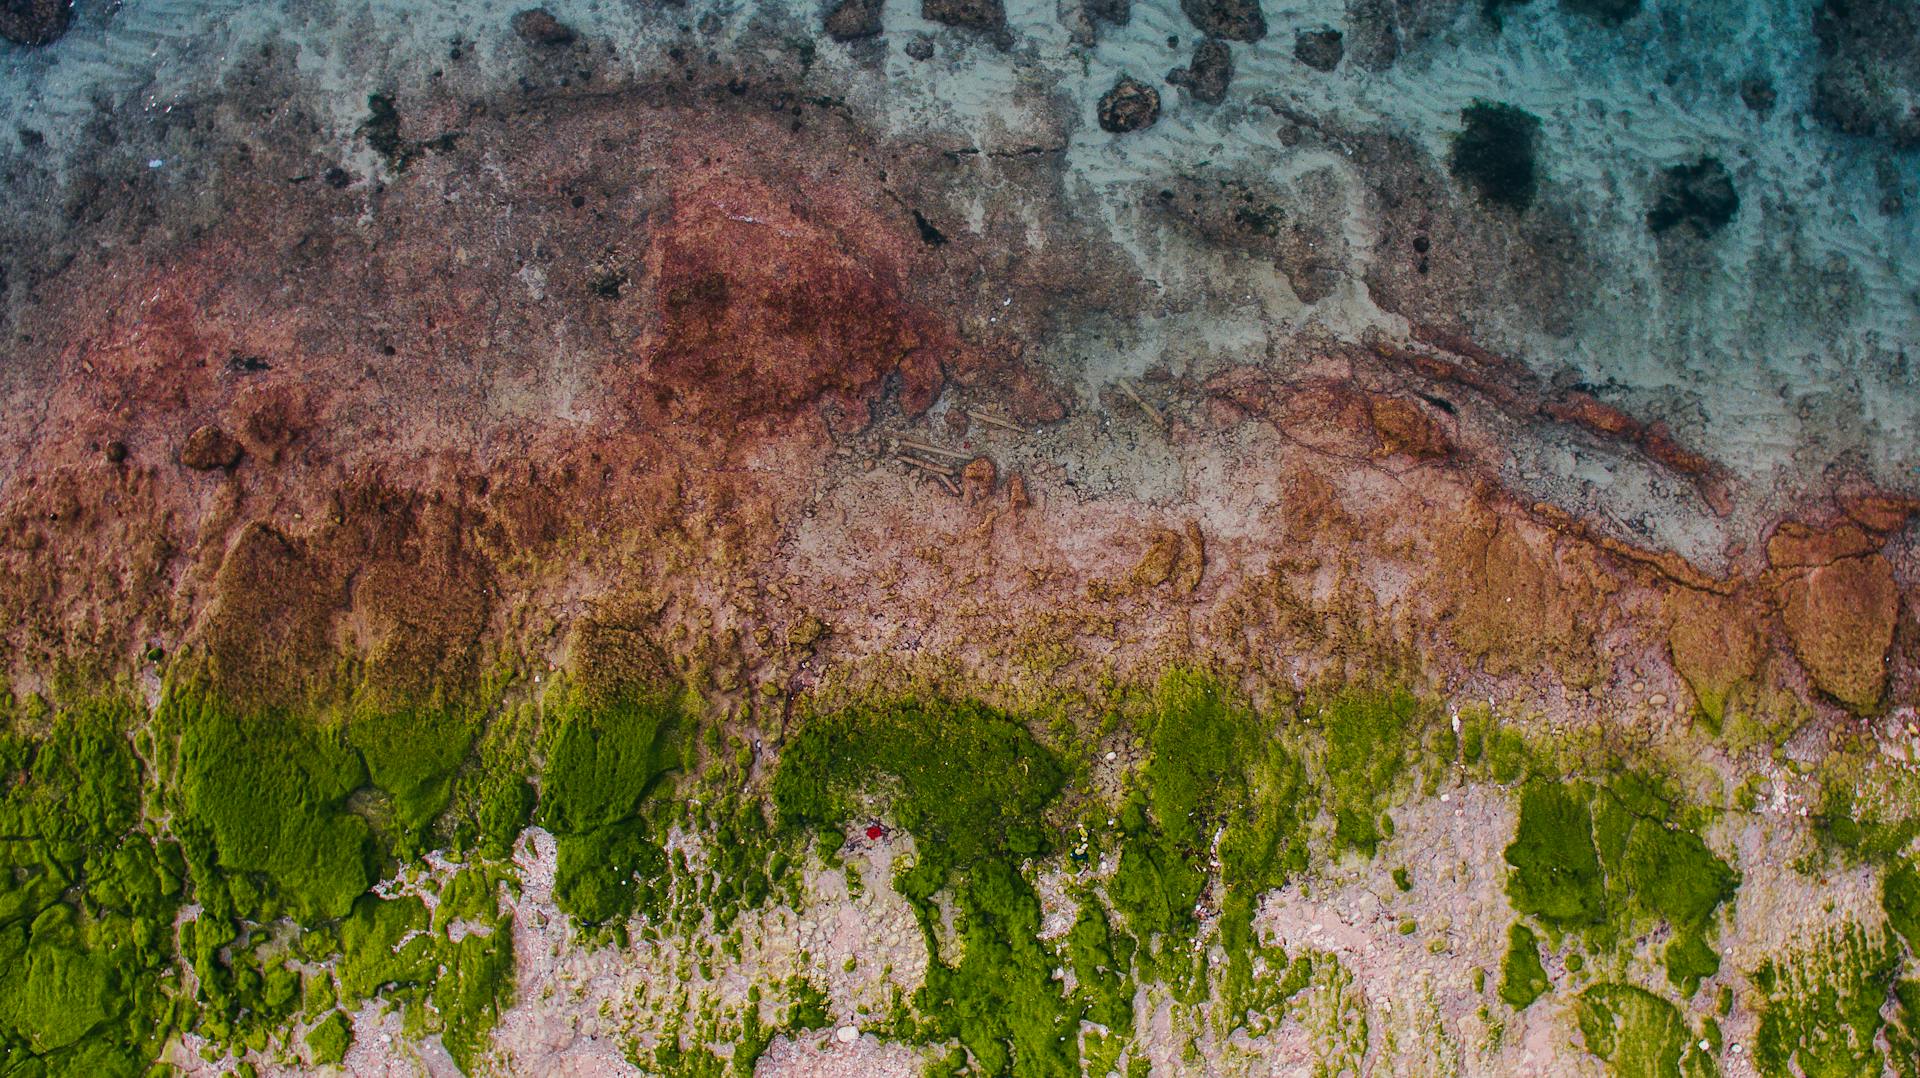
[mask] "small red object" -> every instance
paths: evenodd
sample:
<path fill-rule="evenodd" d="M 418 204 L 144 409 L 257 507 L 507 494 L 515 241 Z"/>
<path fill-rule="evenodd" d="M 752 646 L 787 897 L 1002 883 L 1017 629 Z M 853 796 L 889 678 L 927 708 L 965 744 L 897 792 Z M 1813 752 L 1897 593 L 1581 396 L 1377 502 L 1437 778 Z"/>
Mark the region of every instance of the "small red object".
<path fill-rule="evenodd" d="M 871 824 L 865 830 L 865 834 L 868 839 L 877 841 L 884 836 L 885 832 L 884 828 L 877 824 Z"/>

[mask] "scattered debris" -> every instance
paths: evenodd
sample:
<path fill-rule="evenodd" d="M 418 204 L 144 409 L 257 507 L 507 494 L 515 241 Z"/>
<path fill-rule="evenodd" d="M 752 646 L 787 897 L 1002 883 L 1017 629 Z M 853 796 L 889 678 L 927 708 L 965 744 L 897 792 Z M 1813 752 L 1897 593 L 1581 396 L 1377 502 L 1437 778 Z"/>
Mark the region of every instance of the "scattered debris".
<path fill-rule="evenodd" d="M 976 421 L 1018 433 L 1023 434 L 1029 433 L 1023 428 L 1008 418 L 974 409 L 969 409 L 965 411 L 969 417 Z"/>
<path fill-rule="evenodd" d="M 1123 393 L 1138 406 L 1163 433 L 1170 430 L 1170 423 L 1164 414 L 1141 395 L 1131 379 L 1121 378 L 1117 384 Z"/>

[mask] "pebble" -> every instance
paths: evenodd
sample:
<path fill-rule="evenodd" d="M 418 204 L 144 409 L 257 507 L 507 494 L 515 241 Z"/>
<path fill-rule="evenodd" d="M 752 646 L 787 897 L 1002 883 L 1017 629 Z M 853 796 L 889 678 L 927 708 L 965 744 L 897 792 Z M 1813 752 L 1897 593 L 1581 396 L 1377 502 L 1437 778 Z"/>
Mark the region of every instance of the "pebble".
<path fill-rule="evenodd" d="M 1115 761 L 1117 758 L 1117 751 L 1108 751 L 1105 755 L 1106 761 L 1111 762 Z"/>
<path fill-rule="evenodd" d="M 1637 695 L 1645 691 L 1646 686 L 1643 681 L 1637 680 L 1631 684 L 1630 689 L 1632 693 Z"/>
<path fill-rule="evenodd" d="M 1668 701 L 1668 697 L 1663 693 L 1656 692 L 1650 697 L 1649 702 L 1653 707 L 1662 707 L 1666 705 Z"/>
<path fill-rule="evenodd" d="M 860 1032 L 857 1027 L 849 1025 L 841 1027 L 836 1031 L 836 1039 L 843 1044 L 851 1044 L 860 1037 Z"/>

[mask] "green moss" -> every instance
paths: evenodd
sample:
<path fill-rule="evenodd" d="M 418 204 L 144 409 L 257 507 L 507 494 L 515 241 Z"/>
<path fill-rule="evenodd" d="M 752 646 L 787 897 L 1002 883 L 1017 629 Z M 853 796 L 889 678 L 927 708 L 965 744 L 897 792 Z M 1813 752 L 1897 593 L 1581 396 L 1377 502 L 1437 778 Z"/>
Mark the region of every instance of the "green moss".
<path fill-rule="evenodd" d="M 1066 950 L 1077 980 L 1076 996 L 1086 1020 L 1102 1025 L 1122 1041 L 1131 1035 L 1134 1023 L 1133 1003 L 1135 988 L 1131 972 L 1135 942 L 1124 933 L 1114 930 L 1105 911 L 1097 901 L 1087 901 L 1082 904 L 1075 922 L 1067 937 Z"/>
<path fill-rule="evenodd" d="M 349 1006 L 379 994 L 383 989 L 415 985 L 430 981 L 434 974 L 432 941 L 425 904 L 413 896 L 385 900 L 369 894 L 356 901 L 350 916 L 339 925 L 340 957 L 337 970 L 342 1002 Z"/>
<path fill-rule="evenodd" d="M 1249 938 L 1252 904 L 1256 897 L 1307 866 L 1307 822 L 1315 808 L 1305 769 L 1260 722 L 1254 713 L 1203 676 L 1179 672 L 1162 680 L 1143 730 L 1148 758 L 1118 815 L 1122 836 L 1121 856 L 1108 893 L 1133 935 L 1158 950 L 1162 941 L 1186 940 L 1194 927 L 1194 910 L 1208 880 L 1207 852 L 1217 831 L 1223 888 L 1223 923 L 1237 937 Z M 1252 957 L 1248 946 L 1230 946 L 1228 978 L 1244 985 Z"/>
<path fill-rule="evenodd" d="M 680 766 L 681 753 L 678 741 L 682 712 L 677 703 L 659 696 L 627 696 L 603 708 L 589 708 L 570 700 L 557 708 L 555 731 L 542 776 L 539 809 L 542 826 L 556 833 L 579 834 L 636 818 L 642 803 L 663 776 Z"/>
<path fill-rule="evenodd" d="M 105 957 L 37 940 L 8 965 L 11 970 L 25 973 L 0 992 L 0 1021 L 25 1040 L 33 1053 L 44 1054 L 72 1046 L 121 1011 L 123 1004 L 115 992 L 115 970 Z"/>
<path fill-rule="evenodd" d="M 172 925 L 184 875 L 177 846 L 141 833 L 139 819 L 142 770 L 124 734 L 137 712 L 125 703 L 102 700 L 54 711 L 43 706 L 0 709 L 0 963 L 0 1055 L 24 1067 L 44 1067 L 51 1073 L 135 1074 L 158 1050 L 174 1028 L 162 981 L 173 958 Z"/>
<path fill-rule="evenodd" d="M 559 706 L 541 787 L 539 811 L 542 824 L 559 837 L 554 892 L 557 906 L 587 925 L 616 924 L 639 909 L 649 908 L 658 892 L 652 882 L 667 867 L 663 852 L 648 838 L 648 827 L 640 815 L 643 804 L 664 776 L 679 766 L 682 711 L 677 703 L 660 696 L 627 695 L 603 707 L 590 708 L 574 699 Z"/>
<path fill-rule="evenodd" d="M 344 916 L 373 880 L 369 864 L 371 832 L 365 820 L 346 809 L 347 798 L 368 780 L 362 758 L 335 733 L 280 712 L 240 718 L 197 692 L 173 692 L 163 710 L 172 711 L 166 725 L 180 731 L 181 797 L 188 817 L 209 834 L 219 869 L 230 874 L 260 874 L 292 915 L 307 921 Z"/>
<path fill-rule="evenodd" d="M 1535 782 L 1522 789 L 1518 828 L 1514 841 L 1506 848 L 1505 859 L 1513 868 L 1506 890 L 1516 911 L 1536 916 L 1556 929 L 1579 928 L 1603 922 L 1606 913 L 1604 882 L 1593 838 L 1592 815 L 1585 798 L 1575 787 Z"/>
<path fill-rule="evenodd" d="M 1882 1009 L 1899 967 L 1899 948 L 1855 924 L 1831 929 L 1805 951 L 1763 962 L 1751 977 L 1761 996 L 1760 1019 L 1751 1057 L 1762 1075 L 1781 1076 L 1797 1073 L 1813 1078 L 1882 1073 L 1883 1057 L 1875 1042 L 1883 1023 Z"/>
<path fill-rule="evenodd" d="M 515 989 L 515 969 L 510 917 L 493 920 L 483 932 L 470 932 L 456 942 L 442 937 L 436 945 L 438 970 L 429 996 L 445 1048 L 465 1073 L 475 1073 L 475 1062 L 490 1043 L 490 1034 L 503 1010 L 513 1005 Z"/>
<path fill-rule="evenodd" d="M 1697 986 L 1703 967 L 1708 976 L 1717 965 L 1705 942 L 1715 911 L 1737 891 L 1739 877 L 1693 832 L 1674 825 L 1672 800 L 1646 777 L 1627 772 L 1598 790 L 1584 783 L 1531 782 L 1521 793 L 1519 828 L 1505 855 L 1514 870 L 1507 885 L 1515 910 L 1535 916 L 1555 931 L 1580 931 L 1599 947 L 1612 947 L 1634 916 L 1669 922 L 1683 942 L 1668 957 L 1679 964 L 1673 975 L 1677 984 Z"/>
<path fill-rule="evenodd" d="M 372 784 L 389 793 L 398 830 L 396 852 L 404 861 L 424 852 L 425 831 L 450 803 L 455 773 L 465 759 L 472 744 L 474 731 L 471 721 L 444 708 L 414 712 L 398 712 L 356 717 L 345 731 L 348 742 L 362 754 Z"/>
<path fill-rule="evenodd" d="M 1702 981 L 1715 975 L 1719 969 L 1721 959 L 1696 930 L 1681 930 L 1665 947 L 1662 954 L 1669 981 L 1690 999 L 1698 990 Z"/>
<path fill-rule="evenodd" d="M 1920 955 L 1920 873 L 1913 862 L 1903 860 L 1893 865 L 1883 876 L 1881 901 L 1889 927 L 1903 939 L 1911 953 Z"/>
<path fill-rule="evenodd" d="M 1056 755 L 1036 742 L 1023 726 L 1006 715 L 975 703 L 903 702 L 895 706 L 862 708 L 809 720 L 784 749 L 771 789 L 781 826 L 789 830 L 840 826 L 858 814 L 864 798 L 878 799 L 904 829 L 914 834 L 925 861 L 962 869 L 983 859 L 1039 852 L 1044 845 L 1043 814 L 1065 780 L 1065 769 Z"/>
<path fill-rule="evenodd" d="M 1550 990 L 1551 984 L 1540 957 L 1540 942 L 1533 932 L 1525 926 L 1517 922 L 1510 927 L 1508 949 L 1502 965 L 1502 975 L 1498 990 L 1500 997 L 1516 1010 L 1524 1010 L 1543 994 Z"/>
<path fill-rule="evenodd" d="M 1058 758 L 1011 718 L 977 704 L 904 702 L 889 708 L 863 708 L 811 719 L 788 744 L 771 786 L 781 825 L 790 832 L 842 827 L 847 819 L 878 803 L 915 837 L 920 860 L 898 874 L 893 885 L 912 905 L 931 958 L 916 1004 L 931 1038 L 958 1040 L 986 1073 L 1077 1074 L 1078 1042 L 1072 1033 L 1080 1016 L 1051 975 L 1057 957 L 1039 939 L 1039 902 L 1016 861 L 1045 847 L 1041 823 L 1066 774 Z M 952 966 L 940 959 L 941 914 L 933 896 L 950 887 L 958 917 L 961 958 Z"/>
<path fill-rule="evenodd" d="M 1606 1062 L 1609 1072 L 1622 1078 L 1677 1078 L 1714 1073 L 1713 1064 L 1696 1049 L 1682 1015 L 1670 1002 L 1633 985 L 1603 983 L 1590 986 L 1577 998 L 1576 1015 L 1586 1050 Z"/>
<path fill-rule="evenodd" d="M 1325 741 L 1324 765 L 1336 841 L 1372 857 L 1382 839 L 1390 834 L 1390 824 L 1382 825 L 1382 814 L 1388 798 L 1419 745 L 1424 722 L 1418 702 L 1404 691 L 1382 692 L 1350 690 L 1334 697 L 1320 715 Z"/>
<path fill-rule="evenodd" d="M 637 911 L 654 908 L 659 892 L 654 882 L 668 868 L 665 852 L 649 839 L 645 822 L 635 818 L 579 834 L 558 834 L 554 897 L 558 907 L 587 926 L 617 923 Z"/>
<path fill-rule="evenodd" d="M 343 1061 L 352 1043 L 353 1036 L 350 1024 L 343 1013 L 334 1011 L 307 1033 L 304 1039 L 309 1051 L 309 1062 L 315 1066 L 325 1066 L 337 1064 Z"/>
<path fill-rule="evenodd" d="M 1889 820 L 1876 813 L 1858 808 L 1848 784 L 1835 778 L 1828 778 L 1820 805 L 1810 818 L 1815 835 L 1827 849 L 1851 860 L 1885 864 L 1906 849 L 1920 832 L 1920 814 Z"/>
<path fill-rule="evenodd" d="M 824 990 L 806 977 L 796 975 L 788 980 L 785 987 L 789 1002 L 784 1024 L 787 1028 L 797 1030 L 821 1030 L 832 1024 L 829 1000 Z"/>
<path fill-rule="evenodd" d="M 1394 869 L 1392 875 L 1396 888 L 1403 893 L 1411 891 L 1413 886 L 1412 879 L 1408 868 L 1402 866 Z"/>

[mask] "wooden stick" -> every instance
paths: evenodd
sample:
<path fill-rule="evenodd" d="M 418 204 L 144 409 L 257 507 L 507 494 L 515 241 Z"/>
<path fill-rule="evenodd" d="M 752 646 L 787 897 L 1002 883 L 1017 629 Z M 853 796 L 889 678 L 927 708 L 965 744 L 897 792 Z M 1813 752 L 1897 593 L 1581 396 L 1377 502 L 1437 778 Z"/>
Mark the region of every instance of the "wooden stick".
<path fill-rule="evenodd" d="M 1143 410 L 1156 426 L 1164 432 L 1168 429 L 1168 422 L 1164 415 L 1155 407 L 1141 396 L 1130 379 L 1122 378 L 1117 382 L 1123 393 L 1127 396 Z"/>
<path fill-rule="evenodd" d="M 911 466 L 915 467 L 949 480 L 956 474 L 953 470 L 945 467 L 902 454 L 898 454 L 896 459 Z"/>
<path fill-rule="evenodd" d="M 1024 434 L 1028 433 L 1024 428 L 1010 420 L 993 414 L 967 408 L 966 414 L 977 421 L 1018 433 Z"/>
<path fill-rule="evenodd" d="M 942 474 L 936 473 L 936 477 L 951 495 L 958 498 L 962 493 L 960 488 L 948 474 Z"/>

